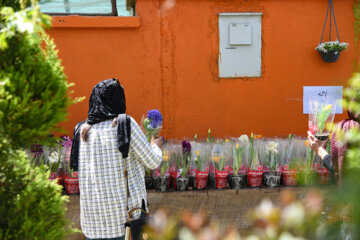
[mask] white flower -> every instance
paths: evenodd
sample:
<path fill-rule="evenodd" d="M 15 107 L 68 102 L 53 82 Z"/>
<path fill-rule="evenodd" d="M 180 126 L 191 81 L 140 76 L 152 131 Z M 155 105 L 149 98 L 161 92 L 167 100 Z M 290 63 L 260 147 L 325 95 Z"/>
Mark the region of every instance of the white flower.
<path fill-rule="evenodd" d="M 245 144 L 249 143 L 249 139 L 247 135 L 246 134 L 242 134 L 244 135 L 241 135 L 238 139 L 240 142 Z"/>
<path fill-rule="evenodd" d="M 30 22 L 25 20 L 25 14 L 19 13 L 15 13 L 14 17 L 15 21 L 14 19 L 13 23 L 19 32 L 23 33 L 25 32 L 32 33 L 34 30 L 34 25 Z"/>
<path fill-rule="evenodd" d="M 266 199 L 262 201 L 260 205 L 255 211 L 256 216 L 259 218 L 264 219 L 268 219 L 271 215 L 274 209 L 274 207 L 271 201 L 267 199 Z"/>
<path fill-rule="evenodd" d="M 51 165 L 56 164 L 59 160 L 59 155 L 57 151 L 53 151 L 48 158 L 49 160 L 49 164 Z"/>
<path fill-rule="evenodd" d="M 283 212 L 282 213 L 282 221 L 284 224 L 285 225 L 290 227 L 293 226 L 297 226 L 302 225 L 305 219 L 305 211 L 304 206 L 300 203 L 292 203 L 292 204 L 284 208 Z"/>
<path fill-rule="evenodd" d="M 276 141 L 272 141 L 267 144 L 266 145 L 266 149 L 267 151 L 265 152 L 269 153 L 270 152 L 277 153 L 278 151 L 277 149 L 278 143 L 274 142 Z"/>
<path fill-rule="evenodd" d="M 300 237 L 295 237 L 291 234 L 287 232 L 285 232 L 281 234 L 279 238 L 279 240 L 305 240 L 304 238 Z"/>

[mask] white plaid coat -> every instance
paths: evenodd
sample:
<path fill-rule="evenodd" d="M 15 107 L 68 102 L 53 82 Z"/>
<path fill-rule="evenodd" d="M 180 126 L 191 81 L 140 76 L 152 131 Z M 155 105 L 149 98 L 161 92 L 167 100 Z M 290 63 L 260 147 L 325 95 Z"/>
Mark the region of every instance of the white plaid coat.
<path fill-rule="evenodd" d="M 79 161 L 80 212 L 82 231 L 87 238 L 111 238 L 120 237 L 125 234 L 124 224 L 127 220 L 126 195 L 124 172 L 124 160 L 117 147 L 117 126 L 112 127 L 112 120 L 108 120 L 92 125 L 89 131 L 87 142 L 80 140 Z M 158 146 L 149 144 L 145 136 L 134 119 L 131 117 L 131 137 L 129 155 L 126 161 L 127 163 L 129 191 L 130 195 L 128 200 L 130 209 L 134 207 L 141 207 L 142 199 L 147 200 L 144 178 L 144 166 L 151 169 L 157 168 L 160 164 L 162 160 L 162 154 L 161 150 Z M 135 219 L 140 216 L 140 212 L 134 214 Z"/>

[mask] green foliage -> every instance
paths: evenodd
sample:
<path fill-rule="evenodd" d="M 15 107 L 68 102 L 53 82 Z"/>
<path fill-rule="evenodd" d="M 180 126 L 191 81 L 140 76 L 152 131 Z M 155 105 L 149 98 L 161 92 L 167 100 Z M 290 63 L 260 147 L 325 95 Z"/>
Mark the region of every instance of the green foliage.
<path fill-rule="evenodd" d="M 65 216 L 67 197 L 61 195 L 61 187 L 55 183 L 49 181 L 49 170 L 47 166 L 41 163 L 39 167 L 34 166 L 21 148 L 33 143 L 49 143 L 54 141 L 48 137 L 53 130 L 60 130 L 56 125 L 61 121 L 65 120 L 67 109 L 71 102 L 68 96 L 68 84 L 65 76 L 53 42 L 44 31 L 50 24 L 50 17 L 40 13 L 36 1 L 32 0 L 34 7 L 16 12 L 12 8 L 6 7 L 0 9 L 0 153 L 0 239 L 9 240 L 16 240 L 20 239 L 29 240 L 54 240 L 63 239 L 68 234 L 74 233 L 74 229 L 66 227 L 68 223 Z M 18 1 L 13 1 L 13 6 L 17 7 Z M 6 3 L 2 1 L 2 6 Z"/>
<path fill-rule="evenodd" d="M 46 170 L 44 165 L 38 168 L 32 166 L 24 151 L 18 150 L 14 151 L 9 149 L 6 145 L 2 144 L 0 158 L 0 200 L 1 198 L 0 211 L 1 215 L 0 222 L 0 238 L 5 240 L 10 239 L 63 239 L 68 234 L 74 231 L 66 228 L 67 221 L 65 217 L 66 205 L 67 197 L 61 195 L 61 187 L 55 183 L 48 180 L 49 174 Z"/>
<path fill-rule="evenodd" d="M 181 154 L 181 155 L 174 152 L 173 155 L 173 157 L 176 161 L 177 166 L 180 172 L 181 177 L 185 178 L 188 171 L 190 164 L 191 159 L 191 155 L 187 152 L 186 151 L 184 155 Z"/>
<path fill-rule="evenodd" d="M 15 148 L 26 145 L 35 140 L 39 143 L 48 138 L 51 131 L 60 130 L 57 126 L 58 123 L 66 119 L 67 109 L 71 102 L 67 94 L 69 85 L 66 81 L 66 77 L 61 66 L 61 62 L 57 57 L 57 51 L 53 42 L 43 30 L 49 25 L 49 18 L 44 15 L 28 9 L 15 13 L 9 8 L 3 8 L 1 11 L 1 18 L 5 21 L 4 26 L 5 31 L 0 34 L 0 129 L 1 137 L 9 139 Z"/>

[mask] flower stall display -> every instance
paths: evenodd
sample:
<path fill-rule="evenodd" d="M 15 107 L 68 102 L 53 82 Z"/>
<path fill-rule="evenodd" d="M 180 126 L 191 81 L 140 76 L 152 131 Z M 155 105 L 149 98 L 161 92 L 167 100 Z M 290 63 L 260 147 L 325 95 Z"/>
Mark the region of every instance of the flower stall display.
<path fill-rule="evenodd" d="M 71 151 L 72 141 L 69 136 L 66 136 L 62 137 L 63 141 L 61 142 L 62 148 L 62 153 L 64 161 L 63 160 L 65 172 L 64 179 L 64 180 L 66 192 L 68 194 L 79 194 L 79 186 L 78 173 L 77 171 L 73 171 L 70 166 L 70 157 Z"/>
<path fill-rule="evenodd" d="M 212 153 L 211 157 L 213 161 L 215 174 L 215 187 L 218 189 L 222 189 L 227 187 L 228 171 L 225 167 L 225 163 L 226 163 L 224 148 L 225 148 L 224 144 L 220 144 L 219 140 L 213 147 Z"/>
<path fill-rule="evenodd" d="M 262 184 L 263 168 L 261 165 L 259 157 L 259 146 L 260 144 L 258 139 L 256 143 L 254 141 L 254 136 L 252 132 L 251 136 L 249 143 L 250 142 L 248 150 L 248 165 L 249 163 L 247 177 L 248 175 L 248 185 L 251 187 L 260 187 Z"/>
<path fill-rule="evenodd" d="M 242 135 L 239 139 L 239 140 L 236 144 L 232 146 L 233 153 L 233 157 L 232 166 L 230 169 L 229 174 L 229 182 L 230 188 L 235 189 L 245 188 L 246 186 L 246 177 L 247 179 L 246 170 L 246 164 L 245 157 L 246 149 L 248 148 L 249 140 L 247 135 Z"/>
<path fill-rule="evenodd" d="M 262 148 L 264 152 L 265 157 L 264 155 L 263 161 L 264 169 L 263 168 L 264 174 L 264 182 L 265 186 L 270 187 L 276 187 L 280 185 L 281 174 L 280 165 L 279 147 L 279 143 L 274 140 L 270 140 L 272 141 L 268 141 L 264 142 L 264 147 Z"/>
<path fill-rule="evenodd" d="M 155 109 L 151 110 L 150 109 L 147 113 L 147 117 L 143 122 L 145 133 L 146 136 L 148 141 L 150 142 L 152 136 L 157 137 L 161 128 L 162 128 L 162 122 L 163 118 L 159 110 Z"/>
<path fill-rule="evenodd" d="M 315 137 L 321 140 L 325 140 L 329 137 L 329 132 L 326 128 L 326 124 L 328 123 L 332 123 L 334 119 L 335 114 L 336 104 L 332 104 L 328 103 L 328 99 L 321 98 L 318 98 L 314 99 L 310 99 L 309 104 L 309 129 Z"/>
<path fill-rule="evenodd" d="M 190 169 L 192 181 L 192 188 L 198 190 L 205 189 L 207 186 L 208 177 L 209 173 L 208 167 L 206 165 L 207 163 L 205 155 L 204 148 L 205 144 L 196 142 L 193 147 L 192 154 L 191 169 Z"/>

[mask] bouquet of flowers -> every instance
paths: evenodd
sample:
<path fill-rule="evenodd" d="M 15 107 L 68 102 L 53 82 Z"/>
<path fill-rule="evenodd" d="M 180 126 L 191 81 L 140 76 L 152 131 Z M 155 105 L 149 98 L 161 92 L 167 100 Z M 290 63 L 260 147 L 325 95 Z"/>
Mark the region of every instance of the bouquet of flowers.
<path fill-rule="evenodd" d="M 150 142 L 152 136 L 157 137 L 159 132 L 162 127 L 162 124 L 163 118 L 159 110 L 155 109 L 151 110 L 150 109 L 147 113 L 147 117 L 143 122 L 143 124 L 146 136 L 148 141 Z"/>
<path fill-rule="evenodd" d="M 314 99 L 310 99 L 309 104 L 309 129 L 318 139 L 323 140 L 327 139 L 329 132 L 325 131 L 326 123 L 332 123 L 335 115 L 336 103 L 334 107 L 332 104 L 327 104 L 327 99 Z"/>

